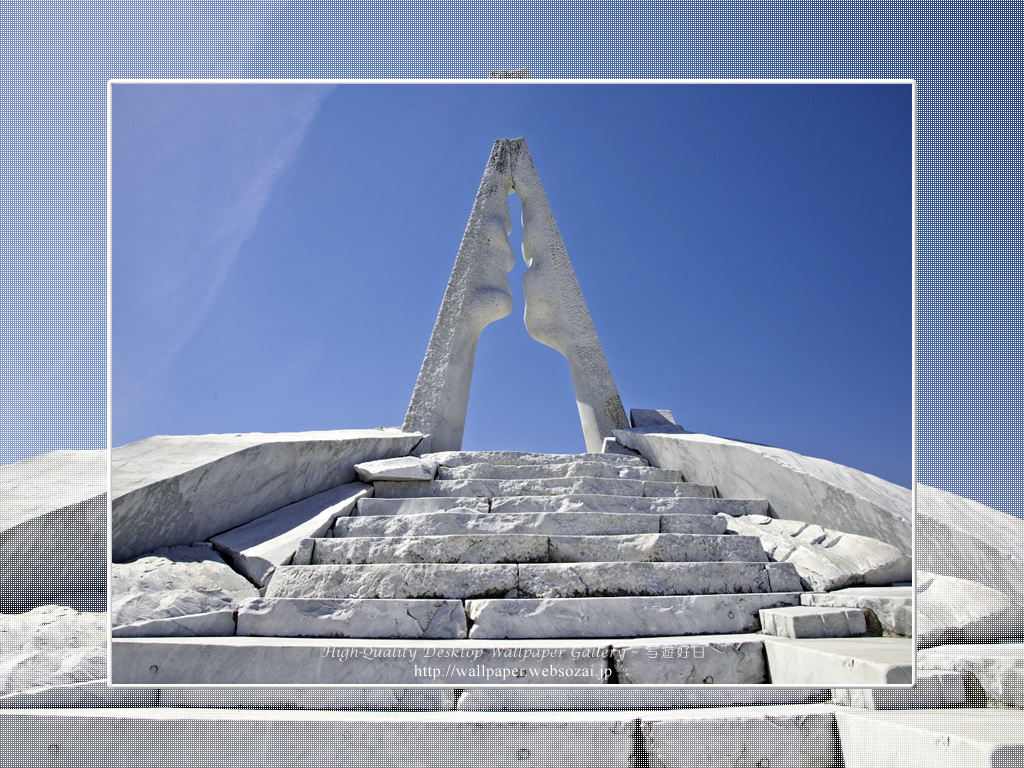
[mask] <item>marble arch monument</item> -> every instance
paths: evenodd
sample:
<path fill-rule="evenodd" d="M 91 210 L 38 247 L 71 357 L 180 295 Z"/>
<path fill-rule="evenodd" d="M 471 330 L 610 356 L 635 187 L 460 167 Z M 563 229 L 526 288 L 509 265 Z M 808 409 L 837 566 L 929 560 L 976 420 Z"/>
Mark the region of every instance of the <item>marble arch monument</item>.
<path fill-rule="evenodd" d="M 604 438 L 613 437 L 613 430 L 630 426 L 597 334 L 549 204 L 524 138 L 495 140 L 454 265 L 402 428 L 431 435 L 430 451 L 461 450 L 476 348 L 484 327 L 509 315 L 512 309 L 511 290 L 507 277 L 516 260 L 509 236 L 512 227 L 507 195 L 517 193 L 522 205 L 523 236 L 522 251 L 528 268 L 523 278 L 526 329 L 534 339 L 561 352 L 569 365 L 588 453 L 601 453 Z"/>

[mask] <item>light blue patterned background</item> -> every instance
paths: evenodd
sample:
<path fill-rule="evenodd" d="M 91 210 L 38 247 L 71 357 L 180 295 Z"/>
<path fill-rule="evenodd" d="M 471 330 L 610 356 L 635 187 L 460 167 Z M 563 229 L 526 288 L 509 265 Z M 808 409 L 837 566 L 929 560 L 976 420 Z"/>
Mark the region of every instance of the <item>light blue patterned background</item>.
<path fill-rule="evenodd" d="M 19 3 L 5 6 L 1 116 L 3 126 L 2 291 L 2 463 L 59 448 L 100 448 L 106 445 L 106 82 L 108 78 L 485 77 L 491 69 L 529 66 L 535 78 L 915 78 L 918 83 L 918 480 L 1020 515 L 1020 330 L 1019 224 L 1020 105 L 1015 4 L 858 3 L 854 4 L 662 3 L 652 10 L 641 4 L 410 3 L 402 6 L 373 3 L 233 3 L 197 4 Z"/>

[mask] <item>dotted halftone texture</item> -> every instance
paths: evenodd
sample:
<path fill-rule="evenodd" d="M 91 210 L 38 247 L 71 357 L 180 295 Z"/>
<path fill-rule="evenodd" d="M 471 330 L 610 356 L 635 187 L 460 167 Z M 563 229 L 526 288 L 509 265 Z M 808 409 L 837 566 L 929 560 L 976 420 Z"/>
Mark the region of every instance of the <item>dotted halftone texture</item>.
<path fill-rule="evenodd" d="M 0 464 L 55 449 L 96 449 L 105 445 L 106 79 L 117 77 L 486 77 L 491 70 L 529 67 L 534 78 L 915 77 L 919 83 L 918 480 L 1021 514 L 1021 383 L 1020 66 L 1017 4 L 858 3 L 854 4 L 659 4 L 653 12 L 632 4 L 522 6 L 505 3 L 428 5 L 231 3 L 147 6 L 85 2 L 74 4 L 12 4 L 5 8 L 0 163 L 6 205 L 1 207 L 0 398 Z M 6 720 L 28 764 L 80 764 L 89 745 L 105 745 L 99 764 L 145 765 L 148 752 L 181 750 L 180 764 L 272 765 L 282 749 L 303 764 L 322 764 L 359 751 L 362 765 L 405 765 L 401 752 L 414 750 L 437 765 L 530 763 L 619 764 L 619 741 L 595 761 L 592 751 L 604 745 L 591 731 L 539 732 L 508 727 L 483 762 L 469 747 L 488 743 L 486 728 L 429 724 L 421 738 L 379 726 L 279 721 L 232 725 L 158 719 L 88 727 L 84 732 L 44 717 Z M 651 746 L 638 725 L 614 731 L 634 765 Z M 738 740 L 740 732 L 664 726 L 675 745 L 697 736 Z M 17 565 L 41 580 L 54 580 L 45 559 L 27 558 Z M 935 539 L 919 553 L 959 548 L 960 539 Z M 773 748 L 774 723 L 748 737 Z M 244 753 L 225 731 L 243 735 Z M 333 693 L 305 693 L 310 703 Z M 102 567 L 87 557 L 82 570 Z M 680 755 L 679 764 L 701 764 Z"/>

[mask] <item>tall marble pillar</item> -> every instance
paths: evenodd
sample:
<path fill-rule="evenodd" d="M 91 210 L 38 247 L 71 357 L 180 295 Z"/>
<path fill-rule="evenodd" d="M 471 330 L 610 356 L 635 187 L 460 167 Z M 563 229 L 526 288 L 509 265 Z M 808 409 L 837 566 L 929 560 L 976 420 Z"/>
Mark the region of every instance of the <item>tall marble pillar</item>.
<path fill-rule="evenodd" d="M 515 255 L 508 237 L 512 227 L 507 198 L 512 188 L 508 140 L 498 139 L 494 143 L 456 259 L 403 425 L 403 430 L 425 432 L 431 435 L 430 451 L 457 450 L 461 448 L 476 349 L 480 334 L 487 325 L 510 314 L 513 304 L 507 274 L 515 265 Z"/>
<path fill-rule="evenodd" d="M 513 189 L 521 200 L 523 228 L 523 254 L 528 268 L 523 278 L 526 328 L 533 338 L 561 353 L 568 362 L 588 452 L 601 453 L 604 437 L 613 437 L 613 429 L 629 428 L 628 421 L 601 345 L 542 185 L 524 139 L 509 140 Z"/>

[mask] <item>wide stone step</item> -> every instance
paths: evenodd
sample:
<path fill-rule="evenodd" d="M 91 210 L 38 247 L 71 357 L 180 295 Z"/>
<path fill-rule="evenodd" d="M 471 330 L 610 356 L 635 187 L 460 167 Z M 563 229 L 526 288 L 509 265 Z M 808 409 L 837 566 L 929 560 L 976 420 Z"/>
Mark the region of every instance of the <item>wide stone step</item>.
<path fill-rule="evenodd" d="M 584 494 L 595 494 L 642 497 L 647 496 L 714 497 L 716 492 L 713 486 L 690 483 L 672 483 L 614 478 L 543 478 L 528 480 L 495 480 L 481 479 L 459 480 L 438 480 L 426 482 L 379 481 L 374 483 L 375 497 L 380 498 L 398 498 L 438 496 L 482 497 Z"/>
<path fill-rule="evenodd" d="M 658 766 L 673 768 L 732 765 L 837 768 L 842 765 L 834 707 L 822 703 L 735 708 L 608 712 L 374 712 L 177 708 L 15 710 L 0 713 L 7 747 L 0 751 L 0 766 L 72 765 L 219 768 L 230 754 L 230 764 L 239 768 L 303 765 L 329 765 L 341 768 L 392 768 L 396 766 L 442 766 L 449 768 L 522 765 L 536 768 Z M 1008 733 L 1009 718 L 1002 718 L 998 724 Z"/>
<path fill-rule="evenodd" d="M 683 533 L 720 535 L 726 533 L 726 518 L 717 516 L 677 514 L 663 515 L 615 513 L 480 513 L 452 511 L 391 516 L 363 516 L 352 518 L 338 518 L 333 529 L 333 537 L 369 536 L 374 537 L 447 535 L 471 533 L 488 533 L 497 534 L 526 533 L 556 535 L 619 535 L 649 533 Z"/>
<path fill-rule="evenodd" d="M 868 631 L 874 634 L 878 634 L 884 631 L 903 636 L 911 636 L 913 632 L 913 588 L 909 586 L 853 587 L 823 593 L 815 592 L 804 594 L 800 604 L 807 606 L 856 608 L 864 611 L 868 622 Z"/>
<path fill-rule="evenodd" d="M 494 563 L 593 562 L 659 561 L 664 562 L 698 562 L 721 561 L 762 562 L 768 560 L 757 537 L 651 533 L 647 534 L 597 536 L 550 536 L 539 534 L 459 534 L 435 536 L 359 537 L 316 539 L 311 541 L 309 560 L 299 554 L 293 561 L 293 565 L 404 563 Z"/>
<path fill-rule="evenodd" d="M 312 637 L 415 640 L 428 639 L 459 639 L 467 637 L 467 623 L 463 603 L 457 600 L 281 598 L 255 598 L 241 602 L 237 610 L 237 636 Z"/>
<path fill-rule="evenodd" d="M 490 503 L 487 498 L 473 497 L 412 497 L 397 499 L 372 497 L 360 499 L 352 516 L 394 515 L 421 514 L 448 511 L 456 509 L 478 513 L 486 513 L 490 511 Z"/>
<path fill-rule="evenodd" d="M 118 680 L 124 683 L 134 680 L 151 685 L 200 685 L 235 653 L 248 669 L 234 684 L 287 685 L 331 684 L 409 686 L 567 685 L 762 685 L 767 681 L 762 638 L 753 634 L 626 639 L 440 640 L 410 644 L 395 640 L 360 640 L 324 637 L 316 644 L 313 638 L 282 636 L 224 638 L 207 640 L 149 639 L 143 642 L 117 642 Z M 245 658 L 258 659 L 267 666 L 251 667 Z"/>
<path fill-rule="evenodd" d="M 447 564 L 396 564 L 285 566 L 278 569 L 267 588 L 266 596 L 300 598 L 475 599 L 495 598 L 518 599 L 714 594 L 786 591 L 798 577 L 788 563 L 702 562 L 698 563 L 620 562 L 613 563 Z"/>
<path fill-rule="evenodd" d="M 707 515 L 724 514 L 732 516 L 753 515 L 767 515 L 769 510 L 767 500 L 728 499 L 700 497 L 645 497 L 585 494 L 568 495 L 550 495 L 499 497 L 491 499 L 490 508 L 492 512 L 538 513 L 543 512 L 613 512 L 659 514 L 700 514 Z M 374 502 L 378 504 L 399 503 L 399 500 L 381 499 L 366 499 L 359 503 Z"/>
<path fill-rule="evenodd" d="M 460 451 L 425 454 L 420 458 L 437 462 L 440 466 L 451 467 L 458 467 L 475 464 L 528 466 L 580 462 L 601 462 L 616 466 L 650 466 L 646 460 L 638 456 L 615 454 L 548 454 L 506 451 Z"/>
<path fill-rule="evenodd" d="M 509 599 L 472 600 L 465 604 L 470 621 L 470 638 L 586 638 L 645 637 L 675 635 L 733 634 L 757 631 L 760 627 L 758 612 L 764 608 L 799 604 L 799 593 L 770 593 L 637 597 L 595 597 L 539 600 Z"/>
<path fill-rule="evenodd" d="M 956 671 L 969 673 L 975 677 L 989 700 L 1016 707 L 1024 707 L 1024 642 L 1002 642 L 997 643 L 957 644 L 944 645 L 920 651 L 916 657 L 919 669 Z"/>
<path fill-rule="evenodd" d="M 974 710 L 967 709 L 896 711 L 871 711 L 840 709 L 835 712 L 845 768 L 875 768 L 879 766 L 909 766 L 925 768 L 1012 768 L 1024 765 L 1024 714 L 1019 711 L 994 709 Z"/>
<path fill-rule="evenodd" d="M 745 687 L 700 685 L 685 687 L 657 687 L 622 685 L 607 685 L 572 688 L 557 687 L 529 688 L 510 686 L 464 689 L 458 699 L 457 708 L 462 711 L 507 712 L 622 710 L 669 709 L 712 707 L 716 708 L 749 705 L 772 705 L 828 702 L 832 693 L 826 688 L 802 689 L 769 686 Z M 732 635 L 725 637 L 745 638 L 749 635 Z M 698 640 L 705 636 L 698 636 L 691 639 Z"/>
<path fill-rule="evenodd" d="M 789 638 L 810 638 L 851 637 L 865 634 L 867 630 L 864 611 L 854 608 L 809 607 L 801 606 L 788 607 L 763 610 L 760 616 L 764 634 Z"/>
<path fill-rule="evenodd" d="M 608 462 L 592 461 L 581 461 L 564 463 L 519 465 L 470 464 L 457 467 L 438 467 L 436 480 L 496 479 L 513 479 L 517 480 L 555 478 L 619 478 L 657 481 L 682 482 L 681 471 L 660 468 L 613 464 Z"/>
<path fill-rule="evenodd" d="M 871 637 L 849 638 L 794 639 L 765 636 L 765 646 L 772 683 L 783 685 L 816 686 L 820 682 L 836 687 L 866 685 L 912 684 L 915 659 L 913 639 Z"/>

